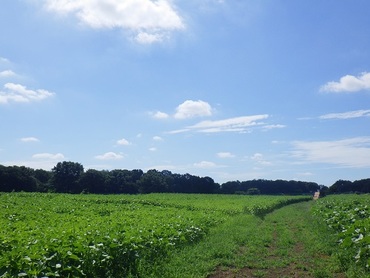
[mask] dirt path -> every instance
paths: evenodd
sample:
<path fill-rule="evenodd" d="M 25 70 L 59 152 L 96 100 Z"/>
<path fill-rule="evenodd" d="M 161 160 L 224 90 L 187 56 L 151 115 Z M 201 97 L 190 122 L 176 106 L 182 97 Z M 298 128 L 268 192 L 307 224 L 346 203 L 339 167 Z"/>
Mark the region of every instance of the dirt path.
<path fill-rule="evenodd" d="M 240 247 L 240 255 L 243 261 L 243 267 L 219 266 L 216 272 L 207 278 L 221 278 L 262 277 L 267 278 L 290 277 L 304 278 L 309 277 L 346 277 L 343 273 L 338 273 L 332 266 L 333 257 L 331 258 L 320 240 L 317 230 L 311 221 L 309 211 L 310 203 L 299 203 L 279 209 L 266 216 L 264 220 L 260 223 L 259 228 L 255 233 L 250 235 L 250 240 L 245 245 Z"/>

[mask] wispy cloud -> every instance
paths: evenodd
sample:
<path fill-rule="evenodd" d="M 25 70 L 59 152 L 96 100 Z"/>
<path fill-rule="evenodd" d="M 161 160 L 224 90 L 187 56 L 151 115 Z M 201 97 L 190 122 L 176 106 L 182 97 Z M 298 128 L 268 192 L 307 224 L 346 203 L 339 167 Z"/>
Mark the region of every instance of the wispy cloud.
<path fill-rule="evenodd" d="M 120 154 L 113 152 L 106 152 L 108 153 L 103 153 L 105 154 L 95 156 L 96 159 L 101 160 L 119 160 L 123 158 L 124 156 L 121 154 Z"/>
<path fill-rule="evenodd" d="M 217 164 L 213 162 L 207 161 L 200 161 L 202 162 L 194 163 L 194 167 L 197 168 L 205 169 L 214 168 L 220 167 L 221 166 L 217 166 Z"/>
<path fill-rule="evenodd" d="M 163 138 L 159 136 L 154 136 L 152 139 L 155 141 L 163 141 Z"/>
<path fill-rule="evenodd" d="M 276 124 L 272 125 L 265 125 L 261 128 L 266 131 L 273 129 L 281 128 L 285 128 L 287 126 L 285 125 L 279 124 Z"/>
<path fill-rule="evenodd" d="M 27 102 L 40 101 L 50 97 L 54 96 L 55 94 L 46 90 L 40 89 L 36 90 L 32 90 L 28 89 L 24 86 L 19 84 L 10 83 L 6 83 L 4 86 L 4 91 L 0 91 L 0 104 L 6 104 L 10 102 Z"/>
<path fill-rule="evenodd" d="M 220 158 L 231 158 L 235 157 L 235 155 L 229 152 L 221 152 L 217 153 L 217 156 Z"/>
<path fill-rule="evenodd" d="M 9 63 L 9 60 L 7 58 L 1 57 L 0 58 L 0 63 L 5 63 L 3 64 Z"/>
<path fill-rule="evenodd" d="M 194 125 L 185 128 L 180 130 L 171 131 L 170 133 L 173 134 L 177 133 L 193 131 L 198 132 L 212 133 L 223 132 L 246 132 L 253 127 L 264 125 L 264 124 L 261 120 L 267 119 L 269 115 L 265 114 L 263 115 L 244 116 L 240 117 L 230 118 L 222 120 L 211 121 L 211 120 L 206 121 L 202 121 Z"/>
<path fill-rule="evenodd" d="M 323 119 L 347 119 L 363 117 L 370 117 L 370 110 L 354 110 L 356 111 L 351 111 L 340 113 L 333 113 L 322 115 L 318 118 Z"/>
<path fill-rule="evenodd" d="M 25 137 L 20 139 L 21 141 L 26 143 L 33 142 L 39 142 L 39 139 L 35 137 Z"/>
<path fill-rule="evenodd" d="M 268 166 L 272 165 L 272 163 L 266 160 L 265 159 L 263 155 L 264 154 L 258 153 L 256 153 L 250 157 L 253 161 L 259 165 Z"/>
<path fill-rule="evenodd" d="M 336 93 L 345 92 L 356 92 L 364 90 L 370 90 L 370 73 L 368 72 L 364 72 L 358 76 L 348 75 L 341 77 L 339 81 L 338 82 L 334 81 L 329 82 L 322 86 L 321 85 L 320 91 L 325 92 L 332 92 Z"/>
<path fill-rule="evenodd" d="M 55 160 L 57 161 L 62 160 L 64 159 L 64 155 L 60 153 L 55 154 L 47 153 L 38 153 L 40 154 L 35 154 L 31 157 L 35 159 L 51 160 Z"/>
<path fill-rule="evenodd" d="M 297 141 L 291 142 L 295 151 L 292 152 L 293 156 L 304 161 L 315 163 L 327 163 L 347 167 L 370 167 L 370 137 L 355 137 L 347 139 L 334 141 Z"/>
<path fill-rule="evenodd" d="M 162 41 L 169 37 L 171 32 L 185 29 L 185 25 L 183 20 L 173 5 L 172 1 L 164 0 L 153 1 L 149 0 L 127 0 L 123 1 L 119 0 L 102 0 L 98 1 L 94 0 L 44 0 L 44 4 L 47 10 L 64 15 L 73 15 L 82 23 L 94 29 L 112 29 L 116 28 L 128 31 L 133 34 L 133 39 L 139 43 L 145 44 L 149 44 Z"/>

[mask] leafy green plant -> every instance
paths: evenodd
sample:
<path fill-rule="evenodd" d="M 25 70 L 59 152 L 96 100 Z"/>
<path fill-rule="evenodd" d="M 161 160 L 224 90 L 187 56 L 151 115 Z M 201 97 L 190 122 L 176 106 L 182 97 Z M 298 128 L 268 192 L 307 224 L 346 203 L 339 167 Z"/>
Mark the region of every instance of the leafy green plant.
<path fill-rule="evenodd" d="M 265 212 L 293 201 L 302 200 L 302 197 L 277 196 L 273 197 L 255 196 L 195 195 L 178 194 L 116 195 L 112 196 L 27 193 L 8 193 L 0 195 L 0 262 L 0 277 L 114 277 L 139 276 L 140 268 L 147 262 L 154 262 L 166 257 L 174 250 L 197 242 L 208 235 L 210 228 L 217 226 L 233 215 Z"/>
<path fill-rule="evenodd" d="M 342 264 L 343 269 L 348 269 L 352 262 L 363 268 L 366 271 L 370 272 L 370 195 L 335 195 L 324 198 L 318 201 L 314 207 L 313 213 L 323 221 L 337 236 L 338 244 L 340 248 L 339 250 L 338 256 Z"/>

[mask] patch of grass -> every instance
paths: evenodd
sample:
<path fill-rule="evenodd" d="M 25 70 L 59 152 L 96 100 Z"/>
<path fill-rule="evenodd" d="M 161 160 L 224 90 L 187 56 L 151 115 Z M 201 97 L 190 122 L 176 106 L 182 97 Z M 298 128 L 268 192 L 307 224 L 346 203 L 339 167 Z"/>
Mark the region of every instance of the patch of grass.
<path fill-rule="evenodd" d="M 250 215 L 236 215 L 217 227 L 213 228 L 203 241 L 176 251 L 153 272 L 144 274 L 143 277 L 169 277 L 173 278 L 180 277 L 215 277 L 319 277 L 346 277 L 340 273 L 338 261 L 335 256 L 335 240 L 325 227 L 320 226 L 313 219 L 310 213 L 311 201 L 287 206 L 268 214 L 263 219 Z"/>
<path fill-rule="evenodd" d="M 235 217 L 230 218 L 230 220 L 211 230 L 208 236 L 202 241 L 194 245 L 185 247 L 173 253 L 168 260 L 164 261 L 154 272 L 148 269 L 151 273 L 144 273 L 142 277 L 169 277 L 173 278 L 180 277 L 205 277 L 214 271 L 217 266 L 224 266 L 228 268 L 243 267 L 245 252 L 252 252 L 261 256 L 260 251 L 255 250 L 256 245 L 249 246 L 251 231 L 256 230 L 262 220 L 257 217 L 250 215 L 240 215 Z"/>

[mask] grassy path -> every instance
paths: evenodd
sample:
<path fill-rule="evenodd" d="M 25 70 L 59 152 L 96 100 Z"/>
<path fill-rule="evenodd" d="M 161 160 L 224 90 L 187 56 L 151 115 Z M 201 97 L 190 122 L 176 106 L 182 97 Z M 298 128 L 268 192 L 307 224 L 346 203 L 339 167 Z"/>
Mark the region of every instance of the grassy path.
<path fill-rule="evenodd" d="M 233 277 L 262 277 L 266 278 L 287 277 L 346 277 L 339 269 L 335 256 L 332 256 L 334 239 L 321 227 L 312 221 L 310 211 L 311 202 L 305 202 L 286 206 L 267 215 L 263 219 L 249 215 L 240 215 L 214 229 L 206 239 L 198 244 L 186 248 L 173 255 L 170 259 L 166 261 L 153 272 L 142 277 L 169 277 L 174 278 L 179 277 L 183 278 L 192 277 L 224 278 Z"/>
<path fill-rule="evenodd" d="M 258 223 L 258 228 L 250 234 L 250 237 L 243 248 L 240 255 L 244 265 L 242 268 L 227 268 L 219 267 L 216 272 L 208 276 L 213 278 L 230 277 L 264 277 L 268 278 L 277 277 L 347 277 L 339 271 L 335 257 L 330 256 L 333 249 L 331 244 L 334 240 L 322 229 L 318 225 L 312 221 L 309 210 L 311 203 L 300 203 L 285 207 L 267 215 L 264 220 Z M 258 244 L 253 248 L 248 248 L 249 244 Z"/>

